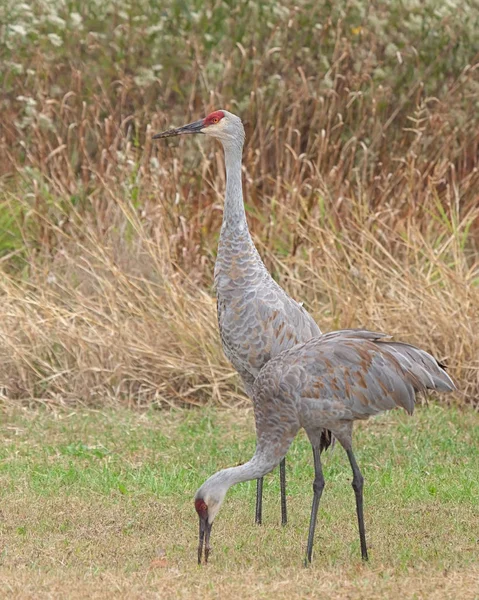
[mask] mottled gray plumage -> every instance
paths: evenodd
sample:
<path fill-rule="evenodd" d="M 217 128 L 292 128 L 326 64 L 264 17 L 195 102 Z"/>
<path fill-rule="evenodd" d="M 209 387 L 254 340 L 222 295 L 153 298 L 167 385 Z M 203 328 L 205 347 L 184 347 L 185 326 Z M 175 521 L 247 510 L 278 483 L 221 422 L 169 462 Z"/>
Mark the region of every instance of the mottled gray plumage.
<path fill-rule="evenodd" d="M 244 139 L 244 129 L 240 118 L 222 109 L 204 119 L 178 129 L 171 130 L 154 137 L 163 137 L 187 133 L 203 133 L 219 139 L 224 146 L 226 174 L 226 187 L 223 220 L 214 275 L 217 299 L 219 330 L 225 354 L 240 375 L 247 394 L 252 399 L 252 386 L 261 369 L 270 359 L 285 350 L 321 334 L 319 327 L 306 310 L 288 295 L 272 278 L 261 259 L 249 232 L 243 201 L 241 164 Z M 286 502 L 284 484 L 284 463 L 282 463 L 282 521 L 286 523 Z M 257 511 L 256 520 L 261 523 L 261 505 L 262 483 L 260 479 L 258 487 Z M 327 447 L 330 437 L 325 434 L 322 446 Z M 218 121 L 214 122 L 215 114 Z"/>
<path fill-rule="evenodd" d="M 218 472 L 205 482 L 196 493 L 196 504 L 203 506 L 203 517 L 209 527 L 207 544 L 209 549 L 209 531 L 228 488 L 233 484 L 262 476 L 279 464 L 299 430 L 304 427 L 312 444 L 315 467 L 314 493 L 306 559 L 311 560 L 314 532 L 319 502 L 324 485 L 320 457 L 320 442 L 322 431 L 329 429 L 347 452 L 353 471 L 353 487 L 355 491 L 362 557 L 367 560 L 367 552 L 363 518 L 362 477 L 352 452 L 352 430 L 354 421 L 401 406 L 409 413 L 413 412 L 416 394 L 430 389 L 450 393 L 456 387 L 440 363 L 428 353 L 411 345 L 392 341 L 385 335 L 362 330 L 343 330 L 322 335 L 273 357 L 262 369 L 253 386 L 253 395 L 257 440 L 256 452 L 252 459 L 243 465 Z"/>
<path fill-rule="evenodd" d="M 315 437 L 324 428 L 329 429 L 346 450 L 352 447 L 352 422 L 398 407 L 404 408 L 411 415 L 413 411 L 416 393 L 432 389 L 448 393 L 455 389 L 452 381 L 443 368 L 430 354 L 411 345 L 390 341 L 386 335 L 362 330 L 345 330 L 328 333 L 283 353 L 269 362 L 263 369 L 255 382 L 253 390 L 258 444 L 274 445 L 278 454 L 283 456 L 299 428 L 303 427 L 310 437 Z M 280 424 L 288 423 L 287 429 Z M 268 440 L 262 441 L 266 434 Z"/>
<path fill-rule="evenodd" d="M 260 258 L 247 228 L 239 231 L 222 228 L 215 270 L 215 282 L 217 294 L 218 316 L 220 333 L 225 353 L 242 378 L 248 395 L 252 397 L 251 387 L 261 369 L 270 359 L 283 351 L 321 334 L 320 329 L 306 310 L 288 295 L 284 291 L 271 277 Z"/>
<path fill-rule="evenodd" d="M 225 353 L 242 378 L 248 395 L 252 397 L 251 387 L 259 372 L 269 359 L 283 351 L 320 334 L 320 329 L 305 309 L 289 296 L 272 278 L 261 259 L 249 232 L 243 201 L 241 168 L 244 131 L 241 120 L 237 116 L 222 110 L 224 117 L 216 126 L 218 130 L 208 127 L 204 132 L 221 140 L 224 148 L 226 173 L 227 178 L 223 219 L 214 276 L 217 296 L 219 329 Z"/>

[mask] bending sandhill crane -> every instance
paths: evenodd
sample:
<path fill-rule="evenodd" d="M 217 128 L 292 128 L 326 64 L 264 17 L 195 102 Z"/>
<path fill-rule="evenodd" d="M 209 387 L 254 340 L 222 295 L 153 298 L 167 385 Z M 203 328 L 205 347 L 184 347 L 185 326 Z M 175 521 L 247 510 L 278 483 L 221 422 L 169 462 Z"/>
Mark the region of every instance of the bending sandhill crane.
<path fill-rule="evenodd" d="M 242 153 L 245 135 L 241 119 L 226 110 L 217 110 L 205 118 L 179 128 L 169 130 L 152 137 L 156 139 L 180 135 L 201 133 L 221 140 L 224 149 L 226 172 L 226 189 L 223 218 L 214 275 L 216 291 L 219 328 L 224 352 L 241 377 L 247 395 L 252 399 L 253 384 L 262 367 L 273 357 L 285 350 L 321 334 L 319 327 L 305 309 L 288 295 L 272 278 L 262 261 L 250 235 L 243 200 L 241 171 Z M 286 504 L 285 459 L 280 463 L 281 508 L 283 526 L 287 521 Z M 257 482 L 256 523 L 262 523 L 262 498 L 263 480 L 261 476 Z M 324 431 L 320 450 L 327 448 L 330 443 L 329 432 Z"/>
<path fill-rule="evenodd" d="M 355 493 L 362 560 L 368 560 L 363 512 L 363 479 L 352 450 L 352 432 L 354 421 L 397 407 L 403 407 L 410 415 L 413 411 L 416 393 L 430 389 L 445 392 L 452 392 L 456 387 L 441 364 L 429 354 L 409 344 L 390 341 L 385 335 L 362 330 L 343 330 L 322 335 L 272 358 L 262 369 L 253 386 L 253 397 L 257 438 L 256 451 L 251 460 L 242 465 L 222 470 L 210 477 L 198 490 L 195 497 L 195 505 L 200 524 L 198 559 L 200 565 L 205 541 L 205 563 L 210 551 L 210 536 L 212 524 L 228 489 L 234 484 L 261 477 L 272 470 L 282 459 L 300 428 L 304 428 L 312 445 L 315 471 L 312 506 L 307 546 L 306 561 L 311 562 L 314 535 L 320 499 L 325 484 L 320 459 L 320 442 L 323 429 L 329 429 L 346 451 L 353 473 L 352 485 Z"/>

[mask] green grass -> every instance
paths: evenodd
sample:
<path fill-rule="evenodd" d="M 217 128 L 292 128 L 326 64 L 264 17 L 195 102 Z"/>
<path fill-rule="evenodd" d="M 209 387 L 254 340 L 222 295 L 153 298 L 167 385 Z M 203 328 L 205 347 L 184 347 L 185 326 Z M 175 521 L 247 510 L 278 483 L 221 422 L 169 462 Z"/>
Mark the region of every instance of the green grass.
<path fill-rule="evenodd" d="M 308 309 L 324 331 L 363 326 L 424 347 L 448 365 L 459 386 L 454 402 L 474 405 L 479 397 L 479 339 L 474 325 L 479 322 L 478 85 L 479 49 L 477 0 L 309 1 L 101 0 L 3 0 L 0 4 L 0 303 L 0 395 L 20 404 L 34 400 L 98 406 L 200 405 L 235 406 L 245 399 L 235 373 L 220 348 L 212 285 L 224 194 L 224 166 L 220 144 L 203 138 L 152 141 L 152 134 L 223 108 L 238 114 L 245 124 L 244 194 L 252 236 L 267 267 L 279 284 Z"/>
<path fill-rule="evenodd" d="M 404 585 L 420 595 L 443 585 L 445 598 L 449 582 L 461 598 L 475 597 L 468 577 L 476 576 L 479 534 L 477 449 L 479 445 L 479 415 L 474 412 L 432 406 L 418 409 L 413 419 L 398 411 L 358 425 L 355 440 L 357 458 L 365 477 L 365 515 L 371 563 L 361 566 L 350 469 L 340 445 L 323 457 L 326 486 L 319 515 L 313 567 L 307 571 L 301 567 L 307 533 L 313 473 L 310 446 L 304 435 L 298 436 L 288 456 L 289 525 L 280 527 L 278 475 L 272 473 L 265 481 L 264 527 L 253 526 L 255 482 L 233 487 L 215 523 L 212 535 L 213 554 L 208 568 L 196 568 L 197 520 L 192 501 L 195 490 L 213 471 L 247 460 L 255 449 L 252 411 L 121 412 L 76 411 L 72 412 L 22 411 L 5 412 L 1 428 L 0 471 L 0 594 L 38 597 L 42 589 L 77 597 L 167 597 L 224 597 L 242 593 L 257 597 L 304 597 L 321 590 L 324 597 L 337 597 L 338 589 L 350 589 L 350 597 L 394 597 Z"/>

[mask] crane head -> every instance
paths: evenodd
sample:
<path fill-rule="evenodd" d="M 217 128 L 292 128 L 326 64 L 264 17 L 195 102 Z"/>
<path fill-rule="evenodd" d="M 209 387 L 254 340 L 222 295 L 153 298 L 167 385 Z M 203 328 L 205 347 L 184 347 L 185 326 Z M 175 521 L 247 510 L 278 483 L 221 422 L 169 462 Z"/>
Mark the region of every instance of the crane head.
<path fill-rule="evenodd" d="M 153 136 L 153 139 L 157 139 L 181 135 L 201 133 L 213 137 L 220 139 L 223 143 L 234 142 L 240 142 L 242 146 L 244 139 L 244 129 L 240 118 L 233 114 L 225 110 L 216 110 L 204 118 L 193 122 L 178 128 L 168 130 Z"/>
<path fill-rule="evenodd" d="M 199 534 L 198 557 L 198 564 L 201 566 L 203 550 L 203 544 L 205 544 L 205 565 L 208 561 L 210 549 L 210 543 L 209 543 L 212 524 L 209 520 L 208 507 L 203 498 L 199 497 L 195 499 L 195 508 L 199 518 Z"/>
<path fill-rule="evenodd" d="M 198 558 L 198 564 L 201 564 L 203 548 L 203 542 L 205 545 L 205 563 L 207 563 L 210 551 L 210 535 L 213 522 L 224 500 L 227 491 L 230 485 L 226 477 L 229 469 L 218 472 L 211 476 L 197 491 L 195 497 L 195 509 L 199 518 L 199 535 Z"/>

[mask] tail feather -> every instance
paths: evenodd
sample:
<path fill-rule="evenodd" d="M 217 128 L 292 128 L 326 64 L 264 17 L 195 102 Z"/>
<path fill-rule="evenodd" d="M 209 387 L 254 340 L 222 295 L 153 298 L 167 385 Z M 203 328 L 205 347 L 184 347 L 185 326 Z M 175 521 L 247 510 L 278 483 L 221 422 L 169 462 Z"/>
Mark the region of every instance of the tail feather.
<path fill-rule="evenodd" d="M 457 388 L 450 376 L 446 373 L 444 365 L 440 363 L 430 354 L 414 346 L 400 342 L 383 341 L 378 341 L 378 343 L 384 344 L 399 361 L 402 367 L 411 375 L 416 382 L 410 381 L 417 391 L 424 391 L 427 389 L 431 389 L 443 392 L 452 392 Z"/>
<path fill-rule="evenodd" d="M 330 446 L 334 447 L 335 438 L 334 437 L 331 432 L 331 431 L 323 429 L 321 433 L 320 440 L 320 452 L 327 450 Z"/>

